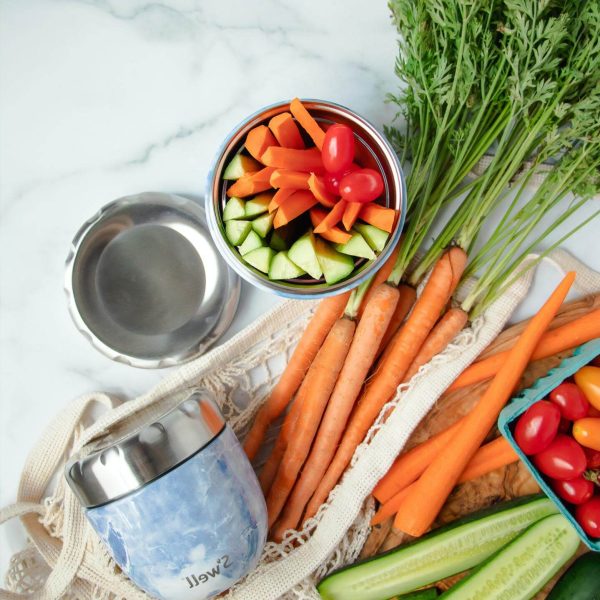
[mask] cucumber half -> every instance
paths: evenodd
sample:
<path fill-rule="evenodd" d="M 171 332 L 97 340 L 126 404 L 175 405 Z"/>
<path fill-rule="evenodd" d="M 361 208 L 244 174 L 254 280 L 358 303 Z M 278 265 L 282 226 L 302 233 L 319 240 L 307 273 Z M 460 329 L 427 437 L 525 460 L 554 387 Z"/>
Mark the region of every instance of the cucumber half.
<path fill-rule="evenodd" d="M 333 573 L 324 579 L 317 587 L 323 600 L 385 600 L 395 595 L 410 592 L 449 576 L 472 568 L 488 558 L 513 539 L 523 530 L 540 519 L 556 513 L 557 509 L 548 498 L 538 495 L 503 504 L 491 510 L 482 511 L 434 531 L 413 543 L 372 558 L 366 561 Z"/>
<path fill-rule="evenodd" d="M 288 254 L 287 251 L 279 251 L 272 259 L 268 273 L 269 279 L 273 280 L 292 279 L 303 275 L 305 271 L 288 258 Z"/>
<path fill-rule="evenodd" d="M 236 154 L 228 164 L 223 173 L 222 179 L 227 180 L 235 180 L 251 172 L 259 171 L 263 166 L 257 161 L 251 157 L 241 154 Z"/>
<path fill-rule="evenodd" d="M 245 216 L 245 202 L 241 199 L 237 197 L 233 196 L 227 202 L 224 209 L 223 214 L 223 220 L 228 221 L 236 219 L 243 219 Z"/>
<path fill-rule="evenodd" d="M 546 517 L 533 525 L 470 575 L 442 595 L 440 599 L 473 600 L 501 600 L 505 599 L 516 600 L 527 600 L 533 597 L 575 553 L 580 542 L 577 532 L 562 515 L 556 514 Z"/>
<path fill-rule="evenodd" d="M 252 228 L 252 223 L 248 221 L 232 220 L 226 221 L 226 234 L 227 238 L 232 245 L 237 246 L 243 243 Z"/>

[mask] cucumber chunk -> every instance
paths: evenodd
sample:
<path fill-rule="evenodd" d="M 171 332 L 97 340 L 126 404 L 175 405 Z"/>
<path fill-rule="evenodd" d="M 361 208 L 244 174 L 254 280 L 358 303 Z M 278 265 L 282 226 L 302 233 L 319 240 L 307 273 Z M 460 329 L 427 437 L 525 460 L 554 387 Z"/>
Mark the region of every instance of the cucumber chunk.
<path fill-rule="evenodd" d="M 327 243 L 319 239 L 315 239 L 315 250 L 320 267 L 328 284 L 333 284 L 349 276 L 354 270 L 354 260 L 349 256 L 338 252 Z"/>
<path fill-rule="evenodd" d="M 243 256 L 243 258 L 247 263 L 264 273 L 268 273 L 272 261 L 275 253 L 270 247 L 262 247 L 251 251 Z"/>
<path fill-rule="evenodd" d="M 358 222 L 353 226 L 364 238 L 369 246 L 376 252 L 381 252 L 385 246 L 386 243 L 389 236 L 389 233 L 372 225 L 364 223 Z"/>
<path fill-rule="evenodd" d="M 226 236 L 230 243 L 235 246 L 238 246 L 242 244 L 252 228 L 252 223 L 248 221 L 232 220 L 226 221 Z"/>
<path fill-rule="evenodd" d="M 273 280 L 292 279 L 303 275 L 305 271 L 289 259 L 287 251 L 279 251 L 273 258 L 271 262 L 268 274 L 269 278 Z"/>
<path fill-rule="evenodd" d="M 530 527 L 471 574 L 442 595 L 440 599 L 473 600 L 498 600 L 506 598 L 513 600 L 527 600 L 533 597 L 575 553 L 580 542 L 577 532 L 561 514 L 546 517 Z"/>
<path fill-rule="evenodd" d="M 243 219 L 245 216 L 245 202 L 241 199 L 237 197 L 233 196 L 227 202 L 224 209 L 223 214 L 223 220 L 227 221 L 235 219 Z"/>
<path fill-rule="evenodd" d="M 258 216 L 267 212 L 269 204 L 273 196 L 273 194 L 269 192 L 266 192 L 259 194 L 245 203 L 245 218 L 252 218 Z"/>
<path fill-rule="evenodd" d="M 289 258 L 297 265 L 306 271 L 313 279 L 320 279 L 322 275 L 322 270 L 317 257 L 314 237 L 310 232 L 296 241 L 291 247 L 288 254 Z"/>
<path fill-rule="evenodd" d="M 288 250 L 288 245 L 285 240 L 284 237 L 280 234 L 279 230 L 275 230 L 271 235 L 269 242 L 269 246 L 275 250 L 278 251 Z"/>
<path fill-rule="evenodd" d="M 274 213 L 269 214 L 265 214 L 251 221 L 251 227 L 260 237 L 265 238 L 268 234 L 271 229 L 272 229 L 274 217 Z"/>
<path fill-rule="evenodd" d="M 528 526 L 545 517 L 557 513 L 557 509 L 551 501 L 544 496 L 537 495 L 502 504 L 475 514 L 434 531 L 414 542 L 333 573 L 321 581 L 317 588 L 323 600 L 383 600 L 398 594 L 403 594 L 472 568 L 488 558 L 513 539 Z"/>
<path fill-rule="evenodd" d="M 254 250 L 263 246 L 262 240 L 258 234 L 255 231 L 251 230 L 247 235 L 244 241 L 238 249 L 242 256 Z"/>
<path fill-rule="evenodd" d="M 262 168 L 259 162 L 251 157 L 241 154 L 236 154 L 228 164 L 223 173 L 222 178 L 225 180 L 235 180 L 251 172 L 256 172 Z"/>
<path fill-rule="evenodd" d="M 339 252 L 352 256 L 365 258 L 371 260 L 375 258 L 375 254 L 363 236 L 358 232 L 352 232 L 352 237 L 346 244 L 336 244 L 335 249 Z"/>

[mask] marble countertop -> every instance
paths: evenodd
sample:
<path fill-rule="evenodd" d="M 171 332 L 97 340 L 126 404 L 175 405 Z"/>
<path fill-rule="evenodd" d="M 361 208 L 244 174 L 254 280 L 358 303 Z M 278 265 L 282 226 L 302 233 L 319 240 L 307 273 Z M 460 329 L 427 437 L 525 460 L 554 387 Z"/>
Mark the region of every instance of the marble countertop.
<path fill-rule="evenodd" d="M 144 0 L 2 0 L 0 12 L 0 505 L 14 501 L 21 467 L 30 448 L 53 416 L 81 393 L 101 389 L 133 397 L 157 382 L 165 372 L 138 370 L 112 362 L 97 352 L 76 330 L 68 316 L 62 285 L 64 263 L 73 234 L 100 206 L 116 198 L 141 191 L 166 191 L 200 200 L 208 165 L 216 148 L 233 125 L 263 105 L 296 96 L 328 99 L 347 105 L 380 126 L 393 118 L 394 108 L 384 103 L 385 94 L 397 88 L 393 69 L 397 44 L 385 1 L 346 0 L 293 2 L 289 0 L 165 0 L 157 3 Z M 228 335 L 238 331 L 280 300 L 244 284 L 239 311 Z M 563 245 L 598 270 L 597 223 L 580 231 Z M 530 314 L 559 277 L 550 267 L 543 267 L 536 277 L 535 288 L 514 319 Z M 0 569 L 23 540 L 18 524 L 12 523 L 0 529 Z"/>

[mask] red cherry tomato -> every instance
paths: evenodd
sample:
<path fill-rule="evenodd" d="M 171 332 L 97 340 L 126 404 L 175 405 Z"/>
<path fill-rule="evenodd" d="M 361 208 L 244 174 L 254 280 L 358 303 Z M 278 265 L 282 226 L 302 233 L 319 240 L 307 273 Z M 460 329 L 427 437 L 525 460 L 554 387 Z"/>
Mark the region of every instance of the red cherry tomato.
<path fill-rule="evenodd" d="M 568 382 L 564 382 L 551 391 L 549 397 L 552 402 L 558 406 L 563 417 L 572 421 L 583 418 L 588 414 L 590 404 L 582 391 L 578 388 L 576 384 Z"/>
<path fill-rule="evenodd" d="M 324 173 L 323 178 L 327 191 L 332 194 L 339 196 L 340 194 L 339 188 L 341 180 L 348 174 L 361 168 L 353 162 L 348 169 L 342 173 Z"/>
<path fill-rule="evenodd" d="M 364 168 L 353 172 L 343 177 L 340 183 L 340 195 L 346 200 L 352 202 L 369 202 L 374 200 L 382 194 L 384 187 L 382 176 L 379 172 L 373 169 Z"/>
<path fill-rule="evenodd" d="M 572 422 L 564 418 L 561 418 L 558 430 L 559 433 L 571 434 Z"/>
<path fill-rule="evenodd" d="M 594 490 L 594 484 L 581 476 L 570 480 L 556 480 L 552 481 L 552 487 L 558 496 L 564 500 L 572 504 L 579 505 L 588 500 L 593 496 Z"/>
<path fill-rule="evenodd" d="M 587 467 L 590 469 L 596 469 L 600 468 L 600 452 L 589 448 L 583 448 L 587 459 Z"/>
<path fill-rule="evenodd" d="M 327 129 L 324 140 L 321 152 L 324 166 L 327 172 L 332 173 L 342 173 L 348 170 L 354 159 L 355 149 L 355 142 L 354 135 L 351 128 L 346 125 L 339 124 L 335 124 Z"/>
<path fill-rule="evenodd" d="M 591 537 L 596 538 L 600 537 L 600 496 L 597 496 L 576 507 L 575 516 L 577 520 L 585 532 Z"/>
<path fill-rule="evenodd" d="M 539 401 L 527 409 L 520 417 L 515 428 L 514 436 L 518 445 L 525 454 L 530 455 L 536 454 L 547 448 L 552 441 L 556 437 L 561 419 L 559 407 L 547 401 Z"/>
<path fill-rule="evenodd" d="M 554 479 L 561 480 L 570 480 L 582 475 L 586 468 L 587 463 L 585 454 L 581 446 L 569 436 L 558 434 L 548 447 L 533 457 L 533 462 L 538 469 L 544 474 Z"/>

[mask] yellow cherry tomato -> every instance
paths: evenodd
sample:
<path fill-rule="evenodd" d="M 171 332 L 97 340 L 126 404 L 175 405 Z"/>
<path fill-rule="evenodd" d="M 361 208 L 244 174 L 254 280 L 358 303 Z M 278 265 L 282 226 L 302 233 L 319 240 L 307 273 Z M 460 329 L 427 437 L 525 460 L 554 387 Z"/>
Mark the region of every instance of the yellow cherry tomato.
<path fill-rule="evenodd" d="M 600 418 L 595 418 L 585 417 L 574 422 L 572 430 L 572 435 L 578 443 L 588 448 L 600 451 Z"/>
<path fill-rule="evenodd" d="M 585 366 L 578 371 L 574 376 L 575 382 L 584 394 L 591 405 L 600 411 L 600 367 L 590 366 Z"/>

